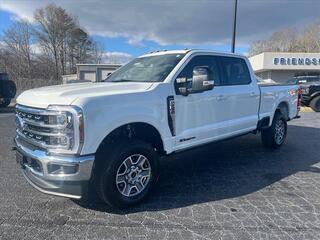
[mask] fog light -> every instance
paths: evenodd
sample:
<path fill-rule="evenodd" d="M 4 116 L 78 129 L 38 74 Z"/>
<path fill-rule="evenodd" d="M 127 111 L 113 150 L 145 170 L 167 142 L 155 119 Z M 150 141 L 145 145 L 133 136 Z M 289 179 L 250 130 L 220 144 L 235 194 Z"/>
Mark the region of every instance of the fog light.
<path fill-rule="evenodd" d="M 70 174 L 74 174 L 78 172 L 79 166 L 78 164 L 73 165 L 69 165 L 53 164 L 48 164 L 47 169 L 48 167 L 48 173 L 54 175 L 61 175 Z"/>
<path fill-rule="evenodd" d="M 51 145 L 55 145 L 68 147 L 69 143 L 69 139 L 65 136 L 60 136 L 58 137 L 54 136 L 50 136 L 49 139 L 49 144 Z"/>

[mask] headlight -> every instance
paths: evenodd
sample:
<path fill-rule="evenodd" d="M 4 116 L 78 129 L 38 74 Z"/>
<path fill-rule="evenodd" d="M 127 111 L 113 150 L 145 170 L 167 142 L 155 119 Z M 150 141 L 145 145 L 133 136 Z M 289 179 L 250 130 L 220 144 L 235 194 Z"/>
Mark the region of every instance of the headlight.
<path fill-rule="evenodd" d="M 48 113 L 47 118 L 47 124 L 55 127 L 51 128 L 50 134 L 47 135 L 45 141 L 48 147 L 48 152 L 53 153 L 65 153 L 63 154 L 72 153 L 80 153 L 83 143 L 84 137 L 83 120 L 83 116 L 82 111 L 79 107 L 73 106 L 68 106 L 50 105 L 47 109 Z"/>

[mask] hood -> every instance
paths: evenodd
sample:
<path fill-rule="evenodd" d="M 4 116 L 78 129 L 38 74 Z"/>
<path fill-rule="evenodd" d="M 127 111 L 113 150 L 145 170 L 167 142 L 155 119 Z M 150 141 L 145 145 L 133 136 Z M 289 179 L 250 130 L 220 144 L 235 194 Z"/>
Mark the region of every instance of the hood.
<path fill-rule="evenodd" d="M 40 108 L 45 108 L 49 105 L 71 105 L 76 99 L 80 98 L 111 95 L 141 92 L 145 91 L 151 87 L 154 83 L 131 82 L 133 83 L 127 82 L 113 83 L 111 82 L 93 83 L 80 83 L 61 85 L 52 86 L 39 88 L 28 90 L 19 95 L 17 99 L 17 104 Z"/>

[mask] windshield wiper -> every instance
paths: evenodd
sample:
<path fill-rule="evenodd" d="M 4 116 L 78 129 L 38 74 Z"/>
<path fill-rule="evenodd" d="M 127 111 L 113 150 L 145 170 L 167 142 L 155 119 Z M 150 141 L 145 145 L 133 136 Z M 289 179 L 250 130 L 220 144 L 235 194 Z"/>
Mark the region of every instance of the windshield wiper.
<path fill-rule="evenodd" d="M 125 79 L 118 79 L 120 80 L 109 81 L 112 82 L 137 82 L 137 81 Z"/>

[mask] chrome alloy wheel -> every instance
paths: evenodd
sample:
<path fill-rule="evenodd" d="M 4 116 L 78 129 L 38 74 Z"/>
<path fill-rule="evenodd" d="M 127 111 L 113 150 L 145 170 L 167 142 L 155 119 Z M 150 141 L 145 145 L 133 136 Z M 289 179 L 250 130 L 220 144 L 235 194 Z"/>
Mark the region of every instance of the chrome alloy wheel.
<path fill-rule="evenodd" d="M 133 154 L 125 159 L 118 168 L 116 178 L 116 185 L 119 192 L 123 195 L 127 197 L 131 197 L 136 195 L 142 192 L 146 187 L 151 177 L 151 167 L 148 159 L 144 156 L 140 154 Z"/>
<path fill-rule="evenodd" d="M 276 122 L 275 129 L 275 141 L 277 144 L 281 144 L 284 140 L 285 136 L 285 130 L 286 132 L 284 120 L 280 119 Z"/>

